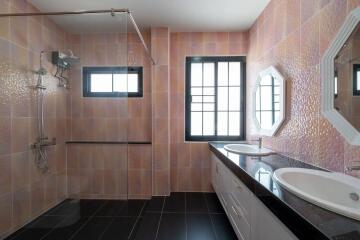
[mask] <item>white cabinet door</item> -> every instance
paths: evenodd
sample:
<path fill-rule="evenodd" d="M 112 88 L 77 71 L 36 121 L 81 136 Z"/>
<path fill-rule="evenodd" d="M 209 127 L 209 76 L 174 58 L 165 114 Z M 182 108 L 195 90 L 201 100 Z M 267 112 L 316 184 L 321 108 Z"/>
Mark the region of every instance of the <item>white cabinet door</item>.
<path fill-rule="evenodd" d="M 251 213 L 252 211 L 251 233 L 251 240 L 294 240 L 298 239 L 271 211 L 259 200 L 255 196 L 252 202 L 252 206 Z"/>

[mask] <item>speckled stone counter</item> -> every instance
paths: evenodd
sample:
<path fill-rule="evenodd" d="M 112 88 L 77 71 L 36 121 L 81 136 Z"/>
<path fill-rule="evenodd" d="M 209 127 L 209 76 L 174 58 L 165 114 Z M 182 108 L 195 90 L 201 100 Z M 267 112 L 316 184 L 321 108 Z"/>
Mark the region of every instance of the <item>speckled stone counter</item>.
<path fill-rule="evenodd" d="M 302 199 L 289 192 L 277 184 L 272 178 L 273 172 L 277 169 L 286 167 L 290 167 L 314 169 L 320 169 L 311 165 L 280 155 L 274 155 L 263 157 L 256 157 L 239 154 L 230 153 L 223 148 L 226 143 L 219 143 L 213 142 L 209 144 L 211 150 L 258 198 L 265 205 L 300 239 L 309 240 L 325 239 L 342 240 L 360 240 L 360 222 L 337 214 L 321 208 Z"/>

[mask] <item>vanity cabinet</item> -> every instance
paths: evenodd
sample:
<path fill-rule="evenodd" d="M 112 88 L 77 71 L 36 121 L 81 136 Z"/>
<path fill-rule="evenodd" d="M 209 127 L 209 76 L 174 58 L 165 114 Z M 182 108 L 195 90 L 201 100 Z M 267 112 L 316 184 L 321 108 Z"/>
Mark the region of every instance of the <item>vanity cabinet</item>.
<path fill-rule="evenodd" d="M 239 239 L 244 240 L 261 240 L 265 239 L 272 240 L 293 240 L 297 239 L 293 234 L 277 217 L 273 215 L 267 207 L 262 203 L 257 198 L 218 158 L 212 153 L 211 170 L 213 187 L 218 196 L 223 207 Z"/>

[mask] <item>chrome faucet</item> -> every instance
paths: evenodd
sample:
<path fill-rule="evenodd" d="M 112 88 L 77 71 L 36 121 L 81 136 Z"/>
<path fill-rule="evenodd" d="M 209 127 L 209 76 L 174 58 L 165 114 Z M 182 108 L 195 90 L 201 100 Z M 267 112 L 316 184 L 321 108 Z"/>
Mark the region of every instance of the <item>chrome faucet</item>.
<path fill-rule="evenodd" d="M 353 161 L 353 163 L 358 163 L 358 165 L 356 165 L 346 166 L 345 170 L 350 172 L 351 171 L 356 171 L 360 170 L 360 161 Z"/>
<path fill-rule="evenodd" d="M 258 142 L 258 146 L 260 150 L 262 147 L 262 139 L 263 141 L 262 137 L 260 137 L 256 140 L 252 140 L 250 141 Z"/>

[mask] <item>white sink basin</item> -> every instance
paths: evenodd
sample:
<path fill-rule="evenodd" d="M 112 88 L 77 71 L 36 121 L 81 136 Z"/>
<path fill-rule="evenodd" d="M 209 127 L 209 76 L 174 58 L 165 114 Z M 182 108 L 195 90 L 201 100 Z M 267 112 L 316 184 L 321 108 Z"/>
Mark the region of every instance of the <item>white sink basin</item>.
<path fill-rule="evenodd" d="M 344 174 L 324 171 L 298 168 L 283 168 L 275 171 L 273 176 L 276 181 L 283 187 L 294 194 L 303 199 L 321 207 L 339 214 L 355 219 L 360 220 L 360 179 L 355 178 Z"/>
<path fill-rule="evenodd" d="M 266 148 L 259 148 L 258 146 L 246 144 L 229 144 L 224 146 L 225 150 L 235 153 L 250 155 L 257 156 L 265 156 L 270 155 L 275 153 L 271 150 Z"/>

